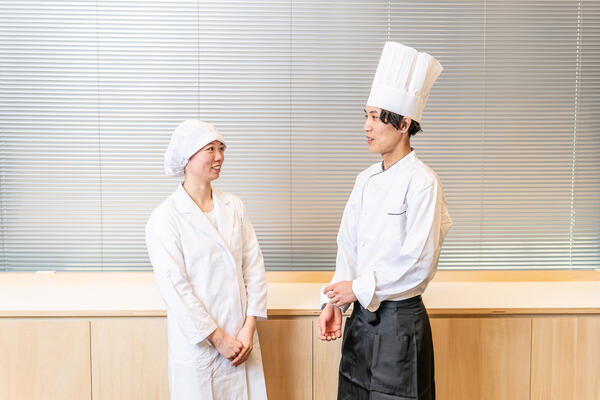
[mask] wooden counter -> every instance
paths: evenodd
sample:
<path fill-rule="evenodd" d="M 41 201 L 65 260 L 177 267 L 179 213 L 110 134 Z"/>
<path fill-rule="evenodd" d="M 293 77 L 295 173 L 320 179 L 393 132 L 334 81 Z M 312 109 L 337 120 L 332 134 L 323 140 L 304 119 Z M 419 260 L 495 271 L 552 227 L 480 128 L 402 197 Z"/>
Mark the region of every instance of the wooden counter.
<path fill-rule="evenodd" d="M 424 295 L 424 301 L 431 315 L 474 314 L 571 314 L 598 313 L 600 309 L 600 271 L 493 271 L 487 272 L 439 271 Z M 21 316 L 59 317 L 72 316 L 165 316 L 165 310 L 151 272 L 124 272 L 78 273 L 59 272 L 54 274 L 42 273 L 0 273 L 0 317 Z M 319 290 L 332 276 L 332 272 L 268 272 L 268 315 L 319 315 Z"/>
<path fill-rule="evenodd" d="M 425 293 L 424 301 L 430 313 L 435 345 L 438 399 L 476 400 L 483 399 L 600 399 L 600 271 L 440 271 Z M 0 399 L 168 399 L 166 364 L 166 321 L 164 308 L 150 272 L 134 273 L 58 273 L 54 274 L 0 273 Z M 335 399 L 341 342 L 320 342 L 315 335 L 320 287 L 330 279 L 332 272 L 269 272 L 268 321 L 261 322 L 258 327 L 270 399 Z"/>

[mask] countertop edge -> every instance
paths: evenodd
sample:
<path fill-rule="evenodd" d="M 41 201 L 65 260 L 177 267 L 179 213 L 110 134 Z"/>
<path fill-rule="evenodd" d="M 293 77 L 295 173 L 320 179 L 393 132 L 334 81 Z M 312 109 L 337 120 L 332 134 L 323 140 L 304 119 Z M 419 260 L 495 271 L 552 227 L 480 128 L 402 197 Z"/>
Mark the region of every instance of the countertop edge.
<path fill-rule="evenodd" d="M 428 308 L 429 317 L 474 316 L 524 316 L 529 315 L 533 316 L 538 315 L 589 315 L 600 314 L 600 308 L 565 308 Z M 166 310 L 16 310 L 12 311 L 3 309 L 0 313 L 0 318 L 66 318 L 75 317 L 79 318 L 84 317 L 94 318 L 113 317 L 166 317 Z M 320 312 L 318 309 L 272 309 L 268 311 L 268 317 L 283 317 L 318 316 Z"/>

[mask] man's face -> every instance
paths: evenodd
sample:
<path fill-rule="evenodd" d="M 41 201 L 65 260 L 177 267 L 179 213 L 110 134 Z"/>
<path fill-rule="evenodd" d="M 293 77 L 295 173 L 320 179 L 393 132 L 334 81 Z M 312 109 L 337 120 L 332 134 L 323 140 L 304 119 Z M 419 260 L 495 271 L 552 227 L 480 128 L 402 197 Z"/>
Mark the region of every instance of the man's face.
<path fill-rule="evenodd" d="M 365 132 L 368 146 L 369 146 L 369 152 L 381 154 L 383 156 L 391 152 L 396 149 L 400 142 L 402 137 L 401 131 L 394 128 L 392 124 L 385 124 L 380 120 L 381 109 L 376 107 L 367 106 L 365 109 L 365 123 L 363 128 Z"/>

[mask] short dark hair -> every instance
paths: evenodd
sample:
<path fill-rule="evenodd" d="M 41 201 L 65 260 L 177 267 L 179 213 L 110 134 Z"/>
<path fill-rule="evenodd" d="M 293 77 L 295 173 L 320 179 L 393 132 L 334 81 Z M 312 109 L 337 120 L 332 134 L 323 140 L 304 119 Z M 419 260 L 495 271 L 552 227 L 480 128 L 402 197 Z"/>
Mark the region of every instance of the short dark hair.
<path fill-rule="evenodd" d="M 390 124 L 396 129 L 400 129 L 401 122 L 404 117 L 403 116 L 387 110 L 382 109 L 380 115 L 380 120 L 385 124 Z M 411 123 L 408 130 L 409 137 L 414 135 L 422 130 L 419 122 L 411 119 Z"/>

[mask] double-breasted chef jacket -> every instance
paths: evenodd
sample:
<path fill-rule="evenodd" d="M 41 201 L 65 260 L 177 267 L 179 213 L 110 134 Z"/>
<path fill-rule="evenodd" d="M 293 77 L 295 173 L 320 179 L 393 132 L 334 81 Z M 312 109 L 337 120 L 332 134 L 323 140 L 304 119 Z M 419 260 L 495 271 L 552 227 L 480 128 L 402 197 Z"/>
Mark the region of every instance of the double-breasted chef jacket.
<path fill-rule="evenodd" d="M 435 273 L 442 244 L 451 223 L 440 181 L 436 173 L 417 158 L 414 150 L 384 171 L 381 162 L 373 165 L 358 175 L 343 215 L 338 236 L 338 250 L 335 273 L 331 283 L 348 280 L 352 281 L 352 289 L 357 298 L 352 315 L 346 320 L 339 373 L 338 399 L 399 399 L 435 399 L 433 347 L 428 316 L 420 296 Z M 328 300 L 325 295 L 321 294 L 322 307 Z"/>
<path fill-rule="evenodd" d="M 146 226 L 146 241 L 158 288 L 166 306 L 168 323 L 169 384 L 172 400 L 222 400 L 227 399 L 254 400 L 267 398 L 258 335 L 254 335 L 254 347 L 247 361 L 236 367 L 220 354 L 207 338 L 218 326 L 234 338 L 242 327 L 247 316 L 254 316 L 259 320 L 267 318 L 266 301 L 267 288 L 262 254 L 253 228 L 241 200 L 232 194 L 213 189 L 212 193 L 216 226 L 200 209 L 180 184 L 175 192 L 154 210 Z"/>
<path fill-rule="evenodd" d="M 359 174 L 344 211 L 337 239 L 338 249 L 336 261 L 336 271 L 330 283 L 348 280 L 353 281 L 352 288 L 360 304 L 366 309 L 372 312 L 376 311 L 382 301 L 408 299 L 422 294 L 435 273 L 443 241 L 452 224 L 440 180 L 436 173 L 418 158 L 414 150 L 384 171 L 381 162 L 376 163 Z M 321 294 L 321 306 L 328 302 L 327 295 Z"/>

